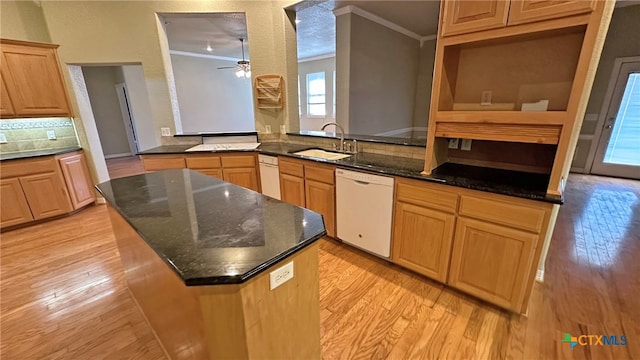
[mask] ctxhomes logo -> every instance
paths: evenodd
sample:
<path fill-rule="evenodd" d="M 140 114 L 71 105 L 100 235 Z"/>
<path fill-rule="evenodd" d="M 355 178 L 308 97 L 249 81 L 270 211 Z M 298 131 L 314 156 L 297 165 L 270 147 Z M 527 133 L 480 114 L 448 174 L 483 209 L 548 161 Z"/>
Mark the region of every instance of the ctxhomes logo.
<path fill-rule="evenodd" d="M 571 349 L 573 349 L 576 345 L 585 346 L 591 345 L 596 346 L 623 346 L 627 344 L 627 340 L 625 335 L 608 335 L 610 336 L 602 335 L 581 335 L 576 337 L 572 336 L 568 333 L 565 333 L 564 338 L 560 341 L 565 343 L 569 343 Z"/>

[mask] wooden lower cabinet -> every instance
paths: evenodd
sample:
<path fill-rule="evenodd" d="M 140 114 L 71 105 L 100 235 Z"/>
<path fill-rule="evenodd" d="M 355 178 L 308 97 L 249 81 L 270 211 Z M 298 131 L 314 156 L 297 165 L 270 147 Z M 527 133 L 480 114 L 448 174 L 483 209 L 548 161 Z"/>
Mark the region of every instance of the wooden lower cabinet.
<path fill-rule="evenodd" d="M 33 216 L 35 220 L 42 219 L 71 212 L 72 208 L 68 193 L 62 178 L 59 173 L 46 173 L 20 177 L 19 179 Z"/>
<path fill-rule="evenodd" d="M 539 235 L 507 227 L 464 217 L 458 217 L 454 242 L 448 283 L 453 287 L 505 308 L 520 312 L 527 284 L 527 280 L 533 264 L 534 251 Z"/>
<path fill-rule="evenodd" d="M 64 155 L 59 157 L 58 161 L 68 190 L 73 209 L 75 210 L 90 204 L 94 202 L 96 197 L 94 188 L 93 187 L 84 155 L 80 153 L 68 156 Z"/>
<path fill-rule="evenodd" d="M 223 169 L 222 172 L 224 181 L 240 186 L 259 192 L 260 190 L 258 183 L 257 177 L 257 173 L 255 167 L 250 168 L 239 168 Z"/>
<path fill-rule="evenodd" d="M 306 179 L 304 188 L 305 190 L 305 207 L 311 210 L 319 213 L 323 215 L 327 236 L 336 237 L 335 220 L 335 206 L 336 202 L 335 197 L 335 187 L 334 185 L 307 179 Z"/>
<path fill-rule="evenodd" d="M 146 171 L 152 171 L 172 169 L 178 169 L 186 167 L 185 160 L 184 156 L 180 155 L 142 155 L 143 166 Z"/>
<path fill-rule="evenodd" d="M 447 278 L 455 220 L 455 216 L 444 212 L 403 202 L 396 202 L 395 206 L 392 255 L 393 262 L 436 280 L 446 282 Z"/>
<path fill-rule="evenodd" d="M 4 179 L 0 180 L 0 208 L 0 227 L 5 227 L 22 224 L 34 220 L 25 196 L 18 178 L 13 178 L 9 179 Z"/>
<path fill-rule="evenodd" d="M 192 169 L 206 175 L 214 177 L 219 179 L 224 180 L 223 173 L 222 169 Z"/>
<path fill-rule="evenodd" d="M 299 177 L 287 174 L 280 173 L 281 200 L 286 202 L 297 206 L 304 207 L 305 205 L 305 184 L 304 178 Z"/>

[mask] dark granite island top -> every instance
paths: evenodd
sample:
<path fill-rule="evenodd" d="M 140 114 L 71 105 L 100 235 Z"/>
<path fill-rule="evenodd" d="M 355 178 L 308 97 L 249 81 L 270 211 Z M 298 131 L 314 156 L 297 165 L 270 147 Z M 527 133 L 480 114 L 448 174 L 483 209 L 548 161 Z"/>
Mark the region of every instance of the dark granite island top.
<path fill-rule="evenodd" d="M 168 170 L 111 180 L 96 186 L 107 201 L 147 243 L 172 270 L 179 275 L 186 285 L 205 285 L 241 283 L 319 239 L 326 233 L 321 215 L 306 209 L 291 205 L 244 188 L 189 170 Z"/>

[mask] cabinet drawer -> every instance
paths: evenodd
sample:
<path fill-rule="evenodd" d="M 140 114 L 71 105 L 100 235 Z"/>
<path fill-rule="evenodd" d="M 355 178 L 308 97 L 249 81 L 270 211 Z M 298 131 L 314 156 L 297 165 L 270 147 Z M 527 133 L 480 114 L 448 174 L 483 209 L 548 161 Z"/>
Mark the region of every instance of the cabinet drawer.
<path fill-rule="evenodd" d="M 279 172 L 282 173 L 291 175 L 299 177 L 304 177 L 304 167 L 303 163 L 294 161 L 281 157 L 279 157 Z"/>
<path fill-rule="evenodd" d="M 543 225 L 546 215 L 546 209 L 528 204 L 502 201 L 498 199 L 481 198 L 462 195 L 459 214 L 465 216 L 488 221 L 513 227 L 537 233 L 539 233 Z"/>
<path fill-rule="evenodd" d="M 57 169 L 57 164 L 53 156 L 49 156 L 45 157 L 32 159 L 16 160 L 3 161 L 0 165 L 0 178 L 8 178 L 51 172 L 55 172 Z"/>
<path fill-rule="evenodd" d="M 442 190 L 443 186 L 428 184 L 422 181 L 414 181 L 400 178 L 396 178 L 397 182 L 396 189 L 396 200 L 405 202 L 449 212 L 454 213 L 457 207 L 458 199 L 458 195 L 453 193 Z"/>
<path fill-rule="evenodd" d="M 242 156 L 224 156 L 221 158 L 222 168 L 230 168 L 251 167 L 255 167 L 255 156 L 251 155 L 246 155 Z"/>
<path fill-rule="evenodd" d="M 307 179 L 314 180 L 328 184 L 335 184 L 335 168 L 331 167 L 325 167 L 314 165 L 305 165 L 305 178 Z"/>
<path fill-rule="evenodd" d="M 185 160 L 183 156 L 159 155 L 152 155 L 150 156 L 143 156 L 143 166 L 146 171 L 152 171 L 170 169 L 176 169 L 185 168 Z"/>
<path fill-rule="evenodd" d="M 195 157 L 186 157 L 186 167 L 193 169 L 211 169 L 220 168 L 221 164 L 220 157 L 216 156 L 197 156 Z"/>

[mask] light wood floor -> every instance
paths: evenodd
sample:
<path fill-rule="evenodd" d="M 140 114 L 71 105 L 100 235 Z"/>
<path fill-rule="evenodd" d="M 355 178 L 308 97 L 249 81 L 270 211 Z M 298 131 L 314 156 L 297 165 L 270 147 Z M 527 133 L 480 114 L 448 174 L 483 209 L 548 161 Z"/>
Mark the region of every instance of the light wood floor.
<path fill-rule="evenodd" d="M 321 329 L 324 359 L 417 359 L 422 358 L 509 359 L 613 359 L 640 358 L 640 233 L 640 182 L 634 181 L 572 175 L 567 186 L 566 203 L 561 209 L 547 264 L 545 284 L 535 284 L 528 318 L 513 315 L 332 240 L 321 240 L 320 265 Z M 159 346 L 128 293 L 105 206 L 94 206 L 70 217 L 1 234 L 1 359 L 164 359 Z M 565 334 L 627 335 L 627 346 L 577 346 L 572 350 L 560 340 Z"/>

